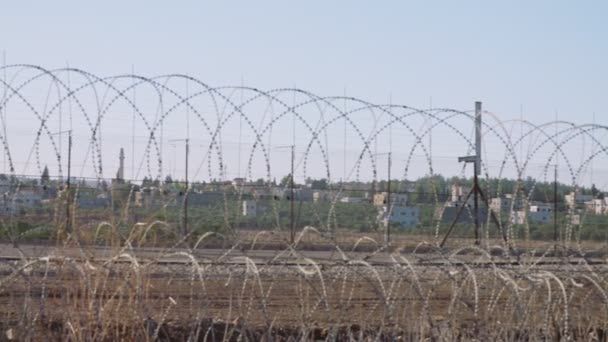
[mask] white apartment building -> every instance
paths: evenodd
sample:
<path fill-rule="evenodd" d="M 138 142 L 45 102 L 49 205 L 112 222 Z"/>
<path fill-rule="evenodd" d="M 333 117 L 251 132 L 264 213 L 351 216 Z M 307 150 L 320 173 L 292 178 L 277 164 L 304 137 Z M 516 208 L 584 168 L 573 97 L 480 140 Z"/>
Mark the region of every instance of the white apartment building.
<path fill-rule="evenodd" d="M 603 199 L 595 198 L 585 203 L 587 210 L 594 214 L 598 215 L 602 215 L 607 213 L 608 211 L 608 204 L 605 198 Z"/>
<path fill-rule="evenodd" d="M 506 212 L 510 210 L 513 205 L 513 210 L 518 210 L 522 207 L 521 204 L 521 200 L 518 199 L 514 200 L 512 194 L 505 194 L 504 197 L 499 197 L 490 199 L 490 207 L 495 213 L 502 212 Z"/>
<path fill-rule="evenodd" d="M 530 222 L 543 223 L 549 223 L 553 221 L 553 206 L 549 204 L 543 203 L 537 203 L 529 206 L 528 218 Z"/>
<path fill-rule="evenodd" d="M 584 195 L 580 193 L 580 191 L 576 190 L 578 191 L 572 192 L 564 196 L 567 208 L 571 209 L 575 208 L 577 204 L 583 204 L 587 202 L 591 201 L 595 198 L 591 195 Z"/>
<path fill-rule="evenodd" d="M 242 215 L 246 217 L 256 217 L 257 215 L 257 204 L 255 201 L 249 200 L 244 200 L 242 204 Z"/>
<path fill-rule="evenodd" d="M 397 206 L 393 206 L 389 218 L 387 214 L 387 206 L 382 206 L 379 211 L 379 218 L 385 227 L 388 225 L 389 219 L 391 224 L 399 225 L 405 227 L 409 227 L 416 226 L 419 222 L 419 207 Z"/>

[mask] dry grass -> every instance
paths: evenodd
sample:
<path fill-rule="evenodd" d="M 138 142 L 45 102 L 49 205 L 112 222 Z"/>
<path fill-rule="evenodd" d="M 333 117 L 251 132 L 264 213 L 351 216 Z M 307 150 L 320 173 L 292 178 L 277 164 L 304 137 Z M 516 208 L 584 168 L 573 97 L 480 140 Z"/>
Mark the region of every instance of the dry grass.
<path fill-rule="evenodd" d="M 370 256 L 387 252 L 352 253 L 333 245 L 339 261 L 312 260 L 300 252 L 303 243 L 330 245 L 334 242 L 312 229 L 304 229 L 295 245 L 287 245 L 279 255 L 261 261 L 228 253 L 231 249 L 284 240 L 281 234 L 243 234 L 243 240 L 232 240 L 223 252 L 203 256 L 200 252 L 212 235 L 201 236 L 195 249 L 163 248 L 152 257 L 137 257 L 133 246 L 144 238 L 145 229 L 135 228 L 128 240 L 113 244 L 109 258 L 96 258 L 93 247 L 78 247 L 71 241 L 45 258 L 23 258 L 1 263 L 0 283 L 0 327 L 3 339 L 24 340 L 70 340 L 83 341 L 172 339 L 193 341 L 282 339 L 363 340 L 477 339 L 482 340 L 596 339 L 605 341 L 608 326 L 607 263 L 587 264 L 585 258 L 577 258 L 578 264 L 546 256 L 495 257 L 473 246 L 444 253 L 413 254 L 397 247 L 385 256 L 386 264 L 369 263 Z M 415 239 L 396 238 L 395 245 L 404 247 L 420 243 Z M 376 245 L 371 240 L 356 236 L 353 243 L 340 244 L 353 246 L 360 240 L 369 246 Z M 63 252 L 79 250 L 80 256 Z"/>

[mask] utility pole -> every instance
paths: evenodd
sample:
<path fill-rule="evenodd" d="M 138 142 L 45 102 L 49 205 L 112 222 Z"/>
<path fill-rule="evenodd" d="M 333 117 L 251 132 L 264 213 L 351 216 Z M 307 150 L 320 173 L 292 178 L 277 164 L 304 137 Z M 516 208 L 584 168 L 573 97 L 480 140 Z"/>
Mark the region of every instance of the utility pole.
<path fill-rule="evenodd" d="M 132 122 L 131 153 L 131 178 L 135 180 L 135 145 L 136 123 L 136 88 L 137 87 L 133 86 L 132 99 Z M 135 76 L 134 65 L 131 65 L 131 73 L 133 77 Z"/>
<path fill-rule="evenodd" d="M 509 243 L 505 232 L 502 228 L 498 219 L 495 214 L 491 209 L 488 201 L 483 191 L 479 185 L 478 176 L 481 170 L 481 125 L 482 103 L 478 101 L 479 102 L 475 102 L 475 155 L 461 157 L 457 158 L 459 162 L 470 163 L 474 163 L 474 175 L 473 186 L 466 196 L 464 202 L 459 208 L 449 227 L 447 232 L 439 246 L 443 247 L 457 222 L 471 195 L 473 195 L 474 203 L 475 245 L 481 245 L 480 234 L 478 196 L 479 195 L 484 202 L 493 222 L 501 232 L 506 245 Z"/>
<path fill-rule="evenodd" d="M 386 247 L 390 245 L 391 234 L 390 229 L 390 216 L 392 211 L 391 204 L 391 176 L 392 156 L 392 152 L 386 152 L 382 153 L 376 153 L 371 156 L 387 155 L 388 158 L 387 163 L 387 185 L 386 208 L 386 213 L 383 215 L 386 215 L 386 229 L 384 238 Z M 380 212 L 379 216 L 383 214 Z M 372 201 L 374 200 L 372 196 Z"/>
<path fill-rule="evenodd" d="M 71 220 L 70 218 L 71 214 L 71 209 L 70 211 L 71 203 L 70 189 L 71 179 L 71 163 L 72 141 L 72 130 L 67 130 L 65 131 L 60 131 L 55 133 L 51 133 L 51 135 L 61 135 L 68 132 L 68 162 L 67 169 L 66 192 L 66 215 L 65 227 L 66 231 L 70 232 Z"/>
<path fill-rule="evenodd" d="M 290 243 L 293 244 L 295 240 L 295 232 L 294 209 L 294 169 L 295 149 L 295 145 L 291 145 L 291 166 L 290 189 Z"/>
<path fill-rule="evenodd" d="M 290 185 L 289 183 L 290 191 L 290 242 L 292 245 L 295 241 L 295 227 L 294 212 L 295 214 L 294 205 L 294 201 L 295 193 L 294 189 L 295 185 L 294 181 L 294 177 L 295 149 L 295 145 L 291 144 L 293 145 L 279 146 L 275 148 L 279 149 L 290 148 L 291 154 L 291 162 Z"/>
<path fill-rule="evenodd" d="M 188 204 L 189 182 L 188 176 L 189 160 L 189 139 L 188 138 L 184 139 L 173 139 L 169 142 L 181 142 L 181 141 L 185 142 L 185 183 L 184 198 L 183 213 L 182 224 L 183 236 L 187 236 L 189 232 L 188 225 Z"/>
<path fill-rule="evenodd" d="M 478 195 L 479 189 L 480 191 L 478 184 L 477 166 L 477 162 L 475 162 L 474 165 L 474 187 L 475 191 L 473 191 L 474 201 L 474 221 L 475 229 L 474 233 L 475 237 L 475 243 L 476 245 L 480 245 L 480 231 L 479 218 Z"/>
<path fill-rule="evenodd" d="M 554 167 L 554 236 L 555 248 L 557 251 L 558 235 L 557 214 L 557 205 L 558 197 L 557 190 L 558 192 L 557 179 L 557 163 Z"/>
<path fill-rule="evenodd" d="M 68 133 L 68 163 L 67 176 L 66 189 L 67 193 L 66 197 L 67 201 L 66 210 L 66 231 L 70 232 L 70 217 L 71 209 L 70 211 L 71 203 L 70 179 L 71 177 L 71 162 L 72 140 L 71 129 Z"/>
<path fill-rule="evenodd" d="M 476 158 L 474 166 L 474 182 L 476 190 L 474 193 L 475 236 L 476 245 L 480 245 L 480 237 L 479 216 L 478 197 L 478 193 L 480 193 L 481 189 L 478 182 L 478 176 L 481 170 L 481 127 L 482 103 L 479 101 L 475 101 L 475 148 Z M 488 206 L 488 210 L 490 209 Z"/>
<path fill-rule="evenodd" d="M 392 152 L 388 152 L 388 165 L 387 167 L 388 171 L 387 194 L 387 215 L 388 213 L 387 227 L 385 240 L 387 247 L 390 245 L 391 234 L 390 227 L 391 224 L 390 219 L 390 215 L 392 211 L 391 204 L 391 170 L 392 156 Z"/>
<path fill-rule="evenodd" d="M 6 67 L 6 51 L 3 50 L 3 57 L 2 55 L 3 63 L 3 78 L 4 82 L 3 91 L 2 104 L 0 107 L 0 117 L 2 121 L 3 133 L 3 138 L 6 144 L 6 108 L 5 110 L 6 102 L 7 91 L 6 74 L 7 74 Z M 3 173 L 6 173 L 6 153 L 3 153 Z"/>
<path fill-rule="evenodd" d="M 185 178 L 184 211 L 184 219 L 183 223 L 184 229 L 184 235 L 185 237 L 188 233 L 188 205 L 189 183 L 188 175 L 189 153 L 189 139 L 186 139 L 185 154 L 186 154 L 185 159 Z"/>

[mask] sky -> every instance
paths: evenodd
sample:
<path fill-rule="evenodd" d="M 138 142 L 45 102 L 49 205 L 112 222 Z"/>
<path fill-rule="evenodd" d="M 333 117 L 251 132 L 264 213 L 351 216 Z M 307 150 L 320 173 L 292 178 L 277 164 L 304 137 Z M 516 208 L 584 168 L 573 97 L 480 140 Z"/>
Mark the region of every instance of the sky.
<path fill-rule="evenodd" d="M 602 1 L 420 1 L 167 1 L 24 1 L 4 2 L 0 14 L 0 51 L 4 52 L 7 63 L 29 63 L 53 69 L 69 65 L 103 76 L 134 72 L 148 76 L 175 73 L 190 74 L 211 85 L 237 85 L 242 83 L 262 89 L 297 87 L 325 96 L 345 94 L 378 103 L 396 103 L 422 108 L 430 106 L 472 110 L 474 101 L 483 100 L 485 108 L 504 120 L 523 117 L 538 124 L 557 119 L 583 123 L 607 124 L 608 54 L 608 2 Z"/>
<path fill-rule="evenodd" d="M 70 65 L 103 75 L 111 75 L 130 71 L 133 65 L 137 73 L 148 75 L 176 72 L 191 74 L 211 84 L 222 85 L 244 83 L 266 89 L 295 85 L 322 95 L 348 94 L 379 103 L 391 101 L 420 107 L 427 106 L 431 97 L 434 105 L 462 109 L 471 109 L 475 100 L 483 100 L 486 108 L 506 118 L 519 117 L 522 106 L 524 116 L 538 122 L 553 120 L 557 112 L 558 118 L 578 122 L 607 117 L 605 92 L 608 87 L 608 21 L 608 4 L 604 1 L 388 1 L 177 1 L 26 1 L 5 2 L 0 13 L 0 50 L 5 52 L 8 63 L 30 63 L 52 68 Z"/>

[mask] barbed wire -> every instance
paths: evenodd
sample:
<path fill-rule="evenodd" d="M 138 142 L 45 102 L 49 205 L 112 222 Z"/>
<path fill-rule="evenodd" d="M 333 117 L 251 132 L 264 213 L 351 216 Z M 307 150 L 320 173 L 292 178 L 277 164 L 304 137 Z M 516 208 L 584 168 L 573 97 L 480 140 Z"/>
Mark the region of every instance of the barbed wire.
<path fill-rule="evenodd" d="M 327 180 L 327 189 L 308 187 L 311 191 L 326 190 L 332 192 L 331 207 L 325 223 L 325 230 L 336 225 L 335 207 L 345 193 L 378 192 L 381 181 L 379 174 L 387 169 L 378 160 L 378 145 L 384 152 L 399 153 L 397 183 L 416 184 L 415 174 L 439 175 L 438 161 L 453 158 L 447 150 L 458 150 L 459 155 L 470 155 L 474 149 L 471 129 L 475 118 L 471 111 L 448 108 L 421 109 L 399 104 L 376 104 L 364 99 L 347 96 L 321 96 L 307 90 L 295 88 L 280 88 L 265 90 L 245 85 L 231 86 L 212 86 L 190 75 L 172 74 L 151 77 L 129 74 L 102 77 L 78 68 L 49 69 L 36 65 L 16 64 L 1 67 L 2 72 L 11 72 L 11 77 L 0 81 L 6 95 L 0 103 L 0 111 L 6 134 L 0 133 L 0 140 L 8 175 L 15 178 L 31 177 L 31 166 L 40 174 L 46 165 L 57 165 L 57 180 L 65 180 L 66 153 L 55 128 L 62 127 L 66 106 L 70 131 L 79 137 L 71 165 L 80 168 L 79 176 L 69 178 L 83 181 L 112 182 L 112 177 L 107 177 L 108 149 L 132 138 L 135 152 L 135 137 L 142 141 L 138 144 L 137 155 L 131 156 L 139 165 L 129 179 L 122 177 L 125 187 L 113 186 L 113 191 L 126 192 L 133 197 L 134 182 L 148 181 L 166 187 L 163 177 L 167 175 L 167 134 L 178 134 L 184 127 L 183 114 L 193 115 L 194 123 L 187 119 L 187 133 L 194 126 L 190 153 L 198 165 L 194 164 L 195 175 L 187 181 L 182 175 L 174 174 L 172 183 L 185 188 L 186 194 L 193 191 L 193 184 L 223 185 L 229 174 L 227 166 L 246 144 L 243 160 L 246 169 L 233 172 L 251 180 L 254 173 L 261 175 L 265 184 L 245 185 L 250 189 L 275 188 L 275 177 L 285 177 L 285 157 L 277 158 L 273 149 L 283 142 L 297 144 L 298 158 L 294 168 L 301 178 L 323 179 Z M 608 127 L 596 124 L 579 124 L 563 121 L 536 124 L 526 120 L 502 120 L 494 112 L 483 111 L 482 135 L 486 149 L 481 163 L 483 179 L 492 197 L 503 198 L 507 178 L 519 180 L 510 191 L 513 198 L 530 203 L 540 182 L 547 184 L 548 171 L 553 165 L 561 164 L 560 180 L 574 190 L 582 189 L 581 179 L 593 161 L 607 161 L 608 150 L 601 134 L 608 133 Z M 448 189 L 439 187 L 435 178 L 429 176 L 425 189 L 393 189 L 393 193 L 429 197 L 439 214 L 435 219 L 438 228 L 446 201 L 451 199 Z M 133 125 L 139 127 L 131 135 L 122 137 L 119 132 L 126 115 L 132 116 Z M 222 189 L 225 211 L 228 211 L 227 199 L 235 194 L 240 201 L 250 195 L 236 189 Z M 586 139 L 593 143 L 594 151 L 580 155 L 579 143 Z M 17 113 L 28 120 L 20 120 L 18 129 L 10 128 L 12 117 Z M 27 131 L 35 132 L 28 156 L 27 135 Z M 343 151 L 334 147 L 343 129 Z M 463 164 L 457 178 L 466 183 L 466 170 Z M 352 183 L 366 183 L 371 189 L 354 188 Z M 427 137 L 440 131 L 433 147 Z M 19 184 L 16 189 L 36 189 L 32 184 Z M 394 152 L 387 140 L 400 142 Z M 343 165 L 335 157 L 335 153 L 343 153 Z M 273 207 L 278 229 L 280 224 L 278 211 Z M 239 121 L 238 139 L 229 139 L 238 132 L 234 126 Z M 437 154 L 437 144 L 449 147 Z M 291 126 L 298 139 L 286 130 L 286 125 Z M 527 154 L 517 153 L 525 143 Z M 236 154 L 228 148 L 229 143 L 239 150 Z M 80 190 L 93 189 L 85 185 L 76 185 Z M 517 133 L 512 132 L 513 125 L 520 127 Z M 242 134 L 248 135 L 247 143 L 243 142 Z M 137 91 L 137 99 L 128 95 Z M 83 177 L 89 171 L 93 176 Z"/>

